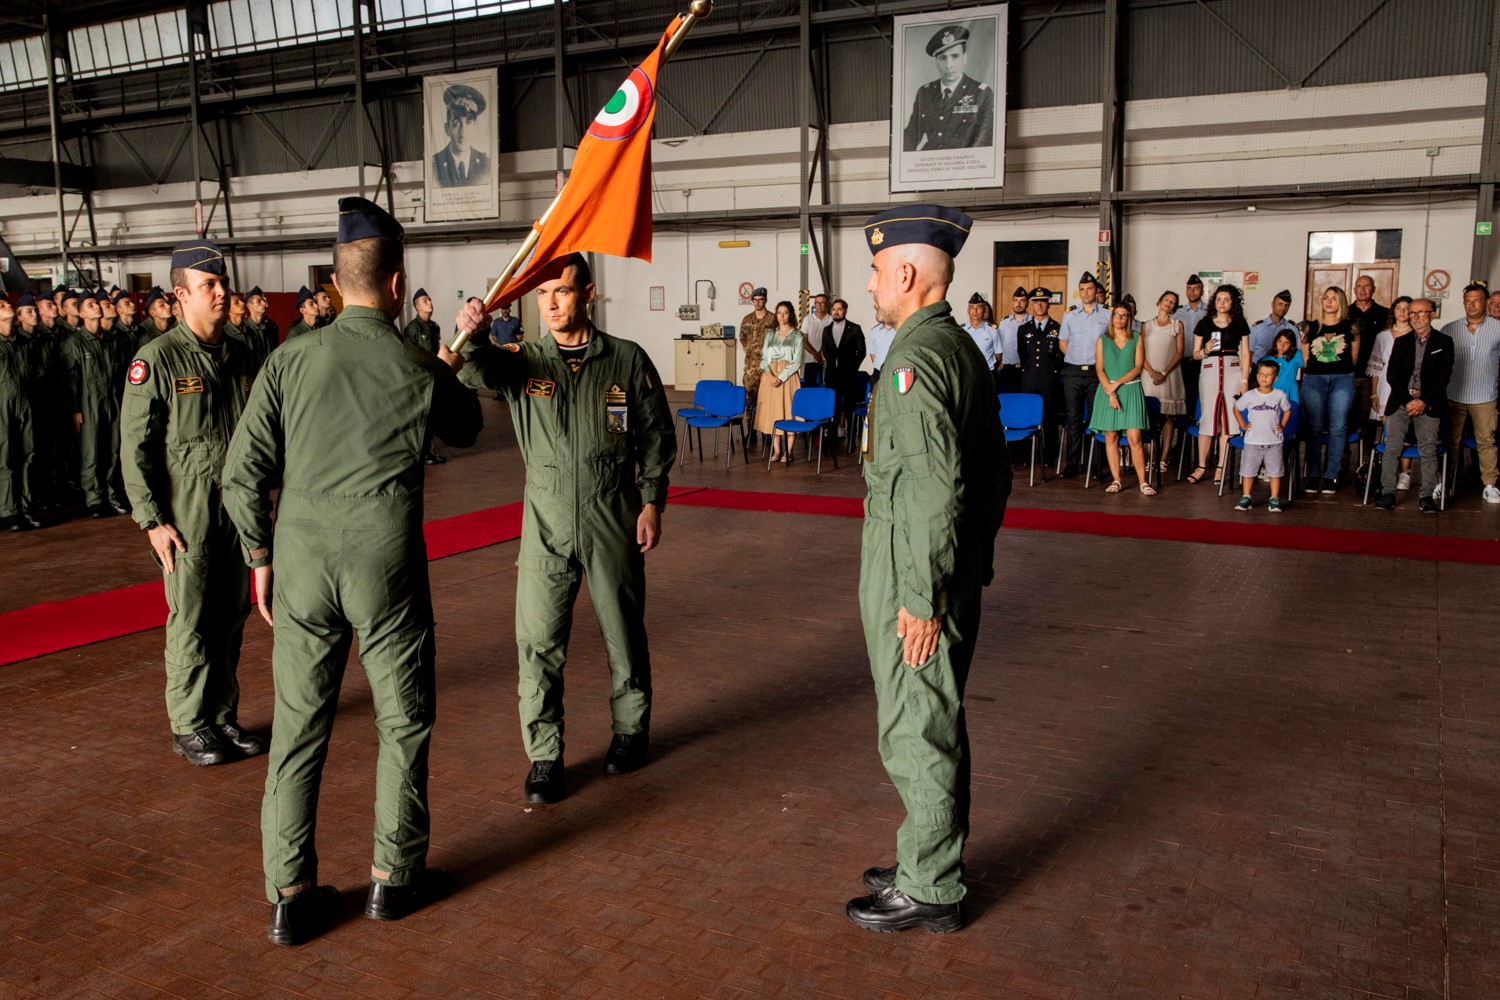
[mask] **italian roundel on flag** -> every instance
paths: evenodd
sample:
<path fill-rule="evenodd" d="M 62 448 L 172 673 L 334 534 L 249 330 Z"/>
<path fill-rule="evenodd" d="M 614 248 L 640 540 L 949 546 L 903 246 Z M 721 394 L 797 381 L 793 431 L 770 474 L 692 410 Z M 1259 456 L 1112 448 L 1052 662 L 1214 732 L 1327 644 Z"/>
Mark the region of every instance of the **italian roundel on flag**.
<path fill-rule="evenodd" d="M 664 47 L 682 21 L 680 16 L 669 25 L 654 51 L 628 76 L 592 122 L 578 147 L 571 173 L 552 209 L 534 225 L 540 234 L 537 247 L 505 287 L 484 304 L 487 310 L 514 299 L 560 273 L 563 260 L 574 252 L 591 252 L 650 260 L 652 240 L 650 142 L 656 104 L 656 77 Z"/>

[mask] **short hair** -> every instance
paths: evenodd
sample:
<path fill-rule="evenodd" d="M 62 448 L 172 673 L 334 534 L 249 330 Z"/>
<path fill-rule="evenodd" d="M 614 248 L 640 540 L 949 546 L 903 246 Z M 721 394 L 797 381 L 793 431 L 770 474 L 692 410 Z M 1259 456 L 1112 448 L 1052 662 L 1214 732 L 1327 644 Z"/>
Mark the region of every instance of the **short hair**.
<path fill-rule="evenodd" d="M 831 305 L 843 305 L 847 312 L 848 306 L 848 302 L 840 298 L 836 298 L 832 301 Z"/>
<path fill-rule="evenodd" d="M 1436 303 L 1431 299 L 1423 297 L 1420 297 L 1412 300 L 1411 305 L 1414 306 L 1420 303 L 1425 303 L 1430 311 L 1435 312 L 1437 308 Z"/>
<path fill-rule="evenodd" d="M 586 257 L 581 253 L 575 252 L 567 260 L 562 270 L 563 275 L 570 269 L 575 270 L 575 280 L 577 289 L 580 290 L 594 283 L 592 272 Z"/>
<path fill-rule="evenodd" d="M 187 274 L 190 269 L 186 268 L 172 268 L 169 275 L 169 283 L 171 288 L 187 288 Z"/>
<path fill-rule="evenodd" d="M 1256 367 L 1257 374 L 1262 368 L 1269 368 L 1275 375 L 1279 377 L 1281 367 L 1279 362 L 1275 360 L 1272 357 L 1268 356 L 1262 358 L 1258 363 Z"/>
<path fill-rule="evenodd" d="M 383 237 L 370 237 L 334 245 L 334 271 L 342 291 L 366 295 L 379 293 L 404 264 L 404 245 L 402 241 Z M 324 290 L 320 287 L 313 294 Z"/>

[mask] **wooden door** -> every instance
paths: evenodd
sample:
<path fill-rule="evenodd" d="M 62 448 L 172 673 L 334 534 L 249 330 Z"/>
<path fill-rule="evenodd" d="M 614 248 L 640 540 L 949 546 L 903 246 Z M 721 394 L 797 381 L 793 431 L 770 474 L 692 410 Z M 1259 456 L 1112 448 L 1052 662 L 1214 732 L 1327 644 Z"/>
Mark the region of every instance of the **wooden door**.
<path fill-rule="evenodd" d="M 1321 299 L 1324 292 L 1330 287 L 1336 286 L 1342 289 L 1347 297 L 1352 298 L 1351 266 L 1310 260 L 1307 267 L 1307 283 L 1305 301 L 1305 319 L 1312 320 L 1321 316 Z"/>
<path fill-rule="evenodd" d="M 1030 290 L 1042 285 L 1053 293 L 1053 301 L 1048 313 L 1059 322 L 1066 308 L 1066 291 L 1068 280 L 1067 268 L 1063 266 L 1046 267 L 1005 267 L 996 269 L 994 296 L 993 300 L 996 304 L 997 320 L 1008 314 L 1011 294 L 1018 285 Z"/>
<path fill-rule="evenodd" d="M 1036 284 L 1044 286 L 1053 293 L 1053 300 L 1049 310 L 1050 317 L 1060 322 L 1067 308 L 1068 270 L 1063 266 L 1038 269 Z"/>
<path fill-rule="evenodd" d="M 1367 264 L 1354 264 L 1351 283 L 1346 290 L 1352 302 L 1354 294 L 1352 282 L 1364 276 L 1369 276 L 1375 283 L 1373 298 L 1375 302 L 1388 308 L 1398 294 L 1400 261 L 1383 260 Z"/>

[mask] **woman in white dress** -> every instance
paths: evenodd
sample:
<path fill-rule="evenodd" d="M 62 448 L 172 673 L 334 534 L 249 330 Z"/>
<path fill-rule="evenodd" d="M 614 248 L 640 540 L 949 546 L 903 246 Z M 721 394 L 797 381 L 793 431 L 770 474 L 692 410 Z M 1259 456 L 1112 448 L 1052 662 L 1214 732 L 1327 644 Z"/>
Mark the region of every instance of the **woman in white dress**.
<path fill-rule="evenodd" d="M 1176 416 L 1186 414 L 1185 391 L 1180 365 L 1182 360 L 1185 334 L 1181 321 L 1172 317 L 1180 303 L 1176 292 L 1168 291 L 1159 296 L 1156 316 L 1141 323 L 1145 354 L 1145 367 L 1142 382 L 1146 395 L 1159 399 L 1162 419 L 1159 468 L 1162 473 L 1168 470 L 1166 456 L 1170 450 Z"/>

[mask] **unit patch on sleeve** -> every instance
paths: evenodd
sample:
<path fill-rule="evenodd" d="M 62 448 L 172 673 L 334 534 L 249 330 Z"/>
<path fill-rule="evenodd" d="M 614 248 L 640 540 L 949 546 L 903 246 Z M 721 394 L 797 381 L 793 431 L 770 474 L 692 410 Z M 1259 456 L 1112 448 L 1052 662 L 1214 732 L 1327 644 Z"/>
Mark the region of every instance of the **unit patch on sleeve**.
<path fill-rule="evenodd" d="M 535 378 L 528 378 L 524 392 L 528 395 L 543 398 L 551 398 L 555 395 L 556 385 L 555 381 Z"/>
<path fill-rule="evenodd" d="M 197 394 L 205 392 L 202 378 L 198 376 L 188 376 L 174 378 L 174 390 L 176 394 Z"/>
<path fill-rule="evenodd" d="M 131 385 L 141 385 L 149 378 L 150 372 L 148 364 L 142 360 L 137 359 L 133 361 L 128 371 L 128 380 Z"/>

